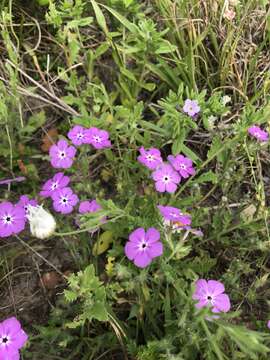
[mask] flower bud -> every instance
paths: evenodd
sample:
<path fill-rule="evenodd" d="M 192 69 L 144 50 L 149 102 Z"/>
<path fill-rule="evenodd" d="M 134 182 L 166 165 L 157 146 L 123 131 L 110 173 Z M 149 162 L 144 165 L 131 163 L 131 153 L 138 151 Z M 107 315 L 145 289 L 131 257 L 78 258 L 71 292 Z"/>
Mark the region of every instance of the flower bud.
<path fill-rule="evenodd" d="M 34 206 L 29 205 L 28 207 L 27 216 L 26 214 L 28 221 L 29 219 L 30 226 L 30 230 L 32 235 L 40 239 L 44 239 L 50 237 L 54 232 L 56 227 L 56 223 L 54 218 L 50 213 L 45 210 L 44 210 L 42 205 Z"/>

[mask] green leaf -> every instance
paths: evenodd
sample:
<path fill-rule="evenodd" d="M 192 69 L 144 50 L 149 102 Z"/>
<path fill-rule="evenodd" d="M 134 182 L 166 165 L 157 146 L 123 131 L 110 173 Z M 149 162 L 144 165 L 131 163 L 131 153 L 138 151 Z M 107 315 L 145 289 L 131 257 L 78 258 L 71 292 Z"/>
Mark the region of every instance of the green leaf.
<path fill-rule="evenodd" d="M 195 182 L 198 184 L 207 183 L 205 182 L 210 182 L 217 185 L 218 179 L 217 175 L 210 170 L 210 171 L 207 172 L 202 174 L 202 175 L 197 178 Z"/>

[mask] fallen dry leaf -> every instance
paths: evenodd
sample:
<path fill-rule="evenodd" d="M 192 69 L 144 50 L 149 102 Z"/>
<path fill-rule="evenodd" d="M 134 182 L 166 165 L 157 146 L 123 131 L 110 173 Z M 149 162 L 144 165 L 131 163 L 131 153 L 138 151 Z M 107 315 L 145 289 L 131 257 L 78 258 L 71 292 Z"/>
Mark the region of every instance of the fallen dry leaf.
<path fill-rule="evenodd" d="M 52 128 L 47 131 L 47 132 L 42 138 L 43 145 L 42 143 L 41 148 L 41 150 L 44 152 L 48 152 L 50 148 L 54 143 L 57 140 L 58 136 L 58 132 L 56 128 Z"/>

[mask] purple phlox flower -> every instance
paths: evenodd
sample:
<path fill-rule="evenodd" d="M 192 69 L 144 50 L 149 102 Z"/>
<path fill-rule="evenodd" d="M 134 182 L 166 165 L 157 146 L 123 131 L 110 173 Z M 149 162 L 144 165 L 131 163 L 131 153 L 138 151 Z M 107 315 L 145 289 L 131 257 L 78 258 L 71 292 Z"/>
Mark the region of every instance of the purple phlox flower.
<path fill-rule="evenodd" d="M 166 191 L 170 193 L 174 193 L 175 192 L 177 188 L 177 184 L 179 184 L 181 179 L 179 175 L 173 168 L 170 164 L 161 164 L 152 174 L 152 178 L 154 179 L 155 183 L 155 187 L 158 192 L 164 192 Z"/>
<path fill-rule="evenodd" d="M 191 219 L 190 215 L 186 214 L 187 215 L 184 214 L 177 208 L 169 206 L 165 206 L 159 205 L 157 206 L 161 213 L 164 219 L 167 220 L 174 222 L 172 223 L 176 222 L 182 224 L 182 226 L 191 224 Z"/>
<path fill-rule="evenodd" d="M 79 206 L 79 213 L 82 214 L 93 213 L 98 211 L 103 209 L 102 208 L 101 205 L 96 202 L 96 200 L 89 200 L 91 201 L 85 200 L 86 201 L 82 201 Z M 103 224 L 105 223 L 107 219 L 106 216 L 105 216 L 100 219 L 100 223 Z M 95 230 L 91 230 L 90 233 L 93 234 L 97 229 Z M 80 226 L 80 221 L 79 222 L 78 220 L 77 225 Z"/>
<path fill-rule="evenodd" d="M 188 115 L 192 117 L 199 113 L 200 111 L 200 107 L 197 100 L 194 100 L 186 99 L 183 107 L 183 111 L 188 114 Z"/>
<path fill-rule="evenodd" d="M 228 312 L 231 306 L 230 304 L 230 300 L 228 295 L 224 293 L 225 289 L 223 284 L 219 281 L 211 280 L 208 281 L 203 279 L 199 279 L 195 285 L 196 289 L 192 297 L 194 300 L 198 300 L 198 302 L 195 306 L 200 309 L 201 308 L 209 306 L 211 307 L 212 312 L 216 313 L 223 312 Z"/>
<path fill-rule="evenodd" d="M 159 150 L 155 148 L 150 148 L 149 150 L 145 150 L 144 147 L 139 148 L 140 154 L 138 157 L 138 161 L 144 165 L 148 168 L 152 170 L 156 169 L 163 161 Z"/>
<path fill-rule="evenodd" d="M 90 139 L 88 135 L 87 129 L 79 125 L 75 125 L 68 133 L 68 137 L 72 142 L 74 145 L 78 146 L 84 144 L 89 143 Z"/>
<path fill-rule="evenodd" d="M 64 175 L 65 174 L 61 172 L 54 174 L 54 177 L 46 181 L 46 182 L 42 187 L 42 189 L 40 193 L 39 194 L 44 197 L 51 197 L 54 192 L 65 187 L 69 184 L 70 180 L 70 178 L 69 177 Z"/>
<path fill-rule="evenodd" d="M 25 211 L 25 217 L 26 219 L 26 215 L 28 211 L 28 206 L 30 205 L 34 207 L 38 205 L 37 201 L 34 199 L 31 200 L 27 195 L 23 195 L 19 197 L 21 198 L 20 199 L 19 202 L 15 205 L 18 206 L 23 207 Z"/>
<path fill-rule="evenodd" d="M 186 178 L 187 178 L 190 176 L 195 174 L 195 170 L 193 167 L 193 165 L 192 160 L 182 155 L 178 155 L 174 156 L 173 155 L 169 155 L 168 158 L 169 162 L 171 163 L 175 170 L 177 170 L 181 176 L 181 177 Z"/>
<path fill-rule="evenodd" d="M 8 202 L 4 202 L 0 204 L 0 237 L 7 237 L 13 234 L 17 234 L 22 231 L 25 227 L 26 218 L 25 217 L 25 211 L 23 207 L 19 206 L 14 206 L 12 203 Z"/>
<path fill-rule="evenodd" d="M 79 206 L 79 213 L 82 214 L 96 212 L 102 209 L 102 207 L 95 201 L 97 200 L 90 200 L 92 201 L 84 200 L 86 201 L 82 201 Z"/>
<path fill-rule="evenodd" d="M 27 341 L 28 337 L 22 328 L 20 322 L 14 317 L 10 317 L 0 323 L 0 360 L 20 360 L 19 350 L 24 346 Z"/>
<path fill-rule="evenodd" d="M 258 140 L 262 142 L 268 141 L 269 137 L 269 133 L 263 130 L 258 126 L 255 125 L 248 128 L 248 133 L 252 136 L 256 138 Z"/>
<path fill-rule="evenodd" d="M 50 147 L 49 153 L 51 160 L 51 165 L 55 168 L 70 168 L 72 165 L 76 152 L 76 148 L 72 146 L 68 146 L 70 145 L 64 140 L 59 140 L 58 142 Z"/>
<path fill-rule="evenodd" d="M 133 261 L 135 265 L 141 268 L 144 268 L 150 264 L 154 258 L 162 255 L 163 251 L 163 244 L 159 241 L 160 237 L 160 233 L 154 228 L 150 228 L 146 231 L 142 228 L 138 228 L 129 235 L 129 240 L 125 246 L 125 253 L 129 260 Z"/>
<path fill-rule="evenodd" d="M 77 204 L 79 200 L 77 195 L 73 193 L 72 189 L 68 187 L 67 187 L 60 189 L 53 193 L 51 197 L 52 197 L 53 201 L 53 206 L 54 210 L 63 214 L 67 214 L 72 212 L 73 211 L 73 207 Z"/>
<path fill-rule="evenodd" d="M 267 325 L 267 326 L 270 330 L 270 320 L 268 320 Z"/>
<path fill-rule="evenodd" d="M 8 184 L 7 185 L 13 182 L 21 182 L 25 180 L 26 180 L 26 178 L 22 176 L 20 177 L 19 177 L 12 179 L 8 179 L 2 180 L 0 181 L 0 185 L 4 185 Z"/>
<path fill-rule="evenodd" d="M 85 130 L 88 141 L 95 149 L 101 149 L 111 147 L 111 142 L 109 139 L 109 134 L 107 131 L 99 129 L 95 127 L 91 127 L 93 128 L 87 129 Z"/>
<path fill-rule="evenodd" d="M 174 231 L 179 232 L 184 229 L 185 230 L 189 232 L 198 237 L 202 237 L 204 236 L 203 232 L 199 229 L 192 228 L 191 226 L 182 226 L 176 222 L 177 223 L 173 224 L 173 230 L 176 230 Z"/>

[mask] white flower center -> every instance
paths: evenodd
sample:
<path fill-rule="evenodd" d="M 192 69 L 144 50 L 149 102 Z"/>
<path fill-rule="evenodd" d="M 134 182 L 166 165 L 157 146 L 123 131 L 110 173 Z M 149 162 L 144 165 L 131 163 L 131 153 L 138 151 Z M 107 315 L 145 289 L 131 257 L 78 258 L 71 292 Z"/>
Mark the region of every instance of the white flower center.
<path fill-rule="evenodd" d="M 102 141 L 101 137 L 100 137 L 96 135 L 97 136 L 93 136 L 93 138 L 96 143 L 100 143 Z"/>
<path fill-rule="evenodd" d="M 58 182 L 56 181 L 57 182 L 53 182 L 51 186 L 51 190 L 54 190 L 58 188 Z"/>
<path fill-rule="evenodd" d="M 59 151 L 59 156 L 62 160 L 63 159 L 67 156 L 66 155 L 65 151 Z"/>
<path fill-rule="evenodd" d="M 148 246 L 148 244 L 144 241 L 146 240 L 142 240 L 138 247 L 139 247 L 139 250 L 142 251 L 146 250 Z"/>
<path fill-rule="evenodd" d="M 162 179 L 162 181 L 166 184 L 172 181 L 171 180 L 171 179 L 169 175 L 164 175 Z"/>
<path fill-rule="evenodd" d="M 186 165 L 184 164 L 180 164 L 180 169 L 185 170 L 186 169 Z"/>
<path fill-rule="evenodd" d="M 4 216 L 3 215 L 2 220 L 4 224 L 11 225 L 13 221 L 13 219 L 11 215 L 8 214 Z"/>
<path fill-rule="evenodd" d="M 60 203 L 63 205 L 67 205 L 67 204 L 69 200 L 67 197 L 63 196 L 62 198 L 61 196 Z"/>
<path fill-rule="evenodd" d="M 169 214 L 169 215 L 175 218 L 179 217 L 177 216 L 179 215 L 173 212 L 172 212 L 170 213 Z"/>
<path fill-rule="evenodd" d="M 84 136 L 84 134 L 82 133 L 78 133 L 77 135 L 77 139 L 82 139 Z"/>
<path fill-rule="evenodd" d="M 2 335 L 2 337 L 0 339 L 0 347 L 6 345 L 8 345 L 10 342 L 10 337 L 7 335 Z"/>
<path fill-rule="evenodd" d="M 154 161 L 155 160 L 155 156 L 151 154 L 148 154 L 146 157 L 146 159 L 150 162 Z"/>

